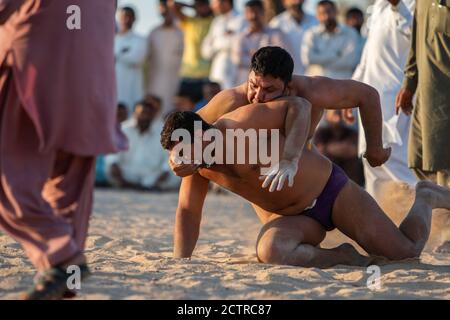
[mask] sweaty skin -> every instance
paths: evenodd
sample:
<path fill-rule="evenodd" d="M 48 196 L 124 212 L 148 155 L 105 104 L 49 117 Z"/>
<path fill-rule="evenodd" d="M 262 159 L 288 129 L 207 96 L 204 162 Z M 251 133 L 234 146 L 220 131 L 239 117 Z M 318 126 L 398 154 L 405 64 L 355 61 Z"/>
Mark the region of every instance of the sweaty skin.
<path fill-rule="evenodd" d="M 429 236 L 432 208 L 450 208 L 450 190 L 427 182 L 422 182 L 417 185 L 415 202 L 411 210 L 398 229 L 366 191 L 349 180 L 339 193 L 333 205 L 332 220 L 336 228 L 354 240 L 373 257 L 362 256 L 348 243 L 332 249 L 323 249 L 319 247 L 326 234 L 324 227 L 315 220 L 302 214 L 303 210 L 312 204 L 323 190 L 332 170 L 332 163 L 313 147 L 304 149 L 298 166 L 305 169 L 296 173 L 293 186 L 273 193 L 259 187 L 260 164 L 215 164 L 209 168 L 202 167 L 194 174 L 183 178 L 179 194 L 179 200 L 176 215 L 174 238 L 174 257 L 191 257 L 199 235 L 203 204 L 208 190 L 209 181 L 213 181 L 246 199 L 251 203 L 263 225 L 257 243 L 257 256 L 259 260 L 266 263 L 325 268 L 340 264 L 366 266 L 377 260 L 376 255 L 392 260 L 397 260 L 419 256 Z M 281 132 L 279 140 L 281 153 L 286 139 L 283 134 L 288 106 L 282 102 L 275 103 L 257 103 L 245 106 L 221 117 L 212 125 L 223 133 L 226 129 L 279 129 Z M 226 155 L 226 134 L 223 143 Z M 203 142 L 204 149 L 210 142 Z"/>
<path fill-rule="evenodd" d="M 390 148 L 384 149 L 382 143 L 382 117 L 379 96 L 375 89 L 365 84 L 351 80 L 337 80 L 324 77 L 311 77 L 295 75 L 283 94 L 290 97 L 298 97 L 306 99 L 311 105 L 310 127 L 307 139 L 311 139 L 325 109 L 343 109 L 359 108 L 367 142 L 367 149 L 365 156 L 372 166 L 379 166 L 386 162 L 390 155 Z M 272 101 L 275 97 L 266 92 L 260 93 L 261 89 L 252 89 L 251 84 L 260 81 L 262 77 L 250 72 L 249 81 L 237 87 L 220 92 L 204 107 L 197 112 L 207 123 L 214 123 L 223 115 L 251 103 Z M 176 175 L 183 177 L 194 173 L 198 168 L 194 165 L 185 164 L 177 165 L 171 157 L 169 162 L 172 169 Z M 295 156 L 299 157 L 302 151 L 289 145 L 286 149 L 287 152 L 294 150 L 299 152 Z"/>

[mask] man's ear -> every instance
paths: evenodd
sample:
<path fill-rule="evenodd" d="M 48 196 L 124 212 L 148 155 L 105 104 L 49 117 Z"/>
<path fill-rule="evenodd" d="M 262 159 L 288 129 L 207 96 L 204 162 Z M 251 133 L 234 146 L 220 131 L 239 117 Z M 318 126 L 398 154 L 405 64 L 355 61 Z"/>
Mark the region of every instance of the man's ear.
<path fill-rule="evenodd" d="M 292 91 L 293 93 L 294 84 L 292 80 L 288 82 L 286 86 L 285 90 L 287 94 L 287 95 L 291 95 Z"/>

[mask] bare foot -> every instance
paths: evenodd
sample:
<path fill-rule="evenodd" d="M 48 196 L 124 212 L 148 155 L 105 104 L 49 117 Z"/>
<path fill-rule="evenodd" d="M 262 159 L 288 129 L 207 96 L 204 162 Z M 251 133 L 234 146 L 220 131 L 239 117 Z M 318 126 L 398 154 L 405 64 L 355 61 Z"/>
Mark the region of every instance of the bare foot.
<path fill-rule="evenodd" d="M 360 254 L 352 245 L 348 243 L 345 243 L 336 248 L 348 257 L 348 261 L 345 263 L 352 266 L 357 266 L 366 267 L 370 265 L 372 260 L 371 258 Z"/>
<path fill-rule="evenodd" d="M 450 189 L 446 187 L 439 186 L 432 182 L 428 181 L 419 181 L 416 186 L 416 198 L 420 198 L 424 200 L 431 205 L 433 209 L 439 208 L 446 209 L 450 209 Z"/>
<path fill-rule="evenodd" d="M 450 253 L 450 241 L 446 241 L 443 243 L 438 247 L 434 250 L 437 253 L 442 253 L 446 254 Z"/>
<path fill-rule="evenodd" d="M 385 265 L 393 262 L 384 257 L 380 256 L 371 255 L 370 257 L 369 255 L 369 265 L 376 265 L 380 266 Z"/>

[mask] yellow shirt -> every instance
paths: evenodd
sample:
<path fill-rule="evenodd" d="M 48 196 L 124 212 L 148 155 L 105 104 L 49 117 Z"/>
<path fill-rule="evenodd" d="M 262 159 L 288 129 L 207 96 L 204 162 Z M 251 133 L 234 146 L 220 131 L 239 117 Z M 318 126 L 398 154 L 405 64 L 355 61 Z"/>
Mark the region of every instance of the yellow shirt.
<path fill-rule="evenodd" d="M 209 30 L 213 17 L 205 17 L 207 18 L 197 17 L 188 17 L 180 22 L 180 26 L 184 33 L 184 50 L 180 74 L 182 77 L 195 78 L 206 78 L 209 76 L 210 66 L 210 61 L 203 59 L 201 55 L 201 45 Z"/>

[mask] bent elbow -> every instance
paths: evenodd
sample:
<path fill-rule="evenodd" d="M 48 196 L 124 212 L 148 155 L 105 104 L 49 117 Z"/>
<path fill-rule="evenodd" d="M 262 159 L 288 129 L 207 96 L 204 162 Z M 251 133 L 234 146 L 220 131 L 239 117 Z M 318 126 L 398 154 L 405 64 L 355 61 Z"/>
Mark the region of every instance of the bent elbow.
<path fill-rule="evenodd" d="M 367 84 L 362 84 L 365 86 L 366 90 L 366 97 L 371 97 L 369 98 L 380 100 L 380 96 L 378 90 L 373 87 Z"/>
<path fill-rule="evenodd" d="M 311 113 L 312 106 L 310 102 L 304 98 L 298 97 L 289 97 L 287 101 L 287 102 L 293 113 L 304 116 L 309 116 Z"/>

